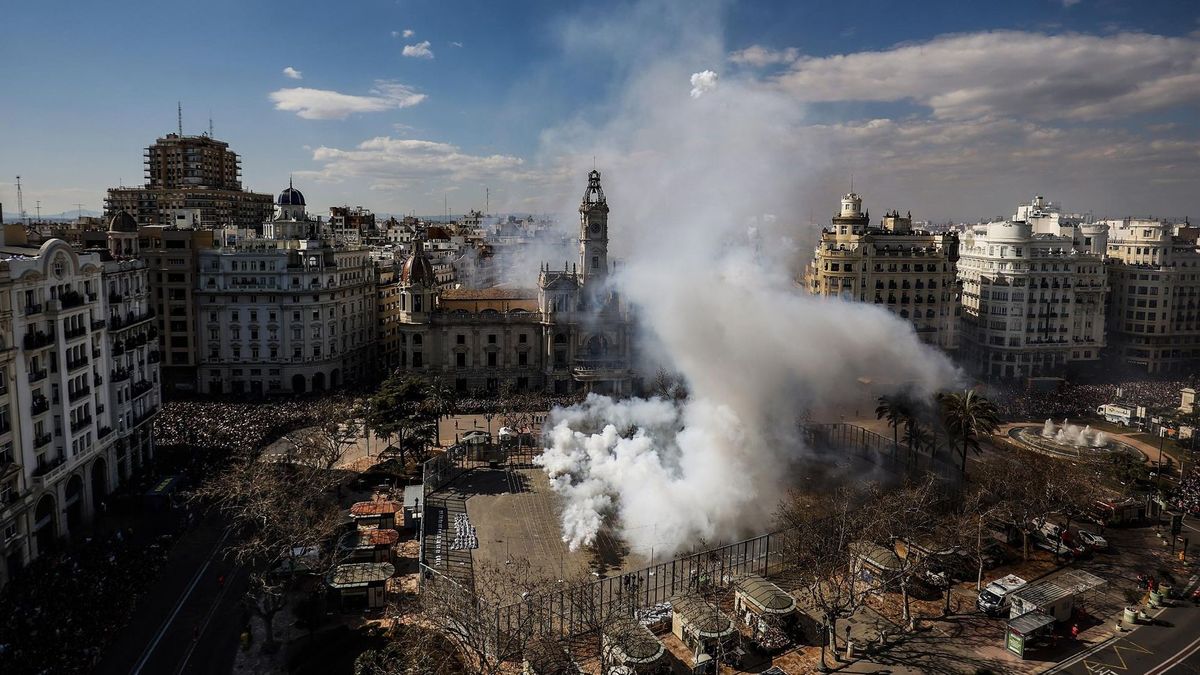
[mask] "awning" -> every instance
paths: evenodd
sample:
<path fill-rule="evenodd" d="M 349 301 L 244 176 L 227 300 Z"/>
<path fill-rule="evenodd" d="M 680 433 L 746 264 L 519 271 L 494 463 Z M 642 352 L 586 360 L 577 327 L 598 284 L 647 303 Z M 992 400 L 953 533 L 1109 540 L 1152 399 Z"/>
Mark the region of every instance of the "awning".
<path fill-rule="evenodd" d="M 1011 631 L 1023 636 L 1028 636 L 1033 634 L 1039 630 L 1054 623 L 1055 619 L 1051 616 L 1037 611 L 1032 611 L 1019 616 L 1008 621 L 1008 626 Z"/>
<path fill-rule="evenodd" d="M 395 574 L 395 567 L 389 563 L 353 563 L 339 565 L 329 571 L 326 577 L 326 583 L 333 589 L 345 589 L 366 587 L 372 584 L 385 582 Z"/>
<path fill-rule="evenodd" d="M 788 614 L 795 611 L 797 606 L 794 597 L 784 591 L 774 584 L 756 575 L 752 575 L 739 580 L 736 584 L 737 589 L 760 613 L 777 614 Z"/>

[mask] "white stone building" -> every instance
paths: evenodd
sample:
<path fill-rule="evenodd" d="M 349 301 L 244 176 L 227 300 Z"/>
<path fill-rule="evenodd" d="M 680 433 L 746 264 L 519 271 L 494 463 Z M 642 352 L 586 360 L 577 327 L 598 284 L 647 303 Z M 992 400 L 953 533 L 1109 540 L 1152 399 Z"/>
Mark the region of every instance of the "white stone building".
<path fill-rule="evenodd" d="M 871 226 L 869 212 L 864 212 L 860 196 L 851 192 L 842 198 L 839 212 L 833 218 L 830 227 L 825 228 L 805 273 L 807 289 L 815 295 L 835 296 L 850 300 L 875 304 L 912 323 L 914 330 L 923 341 L 949 351 L 956 348 L 959 301 L 956 272 L 959 236 L 953 232 L 936 234 L 913 228 L 911 215 L 902 216 L 897 212 L 888 212 L 877 226 Z"/>
<path fill-rule="evenodd" d="M 1113 352 L 1122 363 L 1144 373 L 1194 373 L 1200 361 L 1200 253 L 1197 249 L 1197 228 L 1148 219 L 1127 219 L 1108 222 L 1108 276 L 1111 290 L 1108 317 L 1108 326 Z"/>
<path fill-rule="evenodd" d="M 336 245 L 320 238 L 320 221 L 306 216 L 303 195 L 291 186 L 279 195 L 276 219 L 264 226 L 264 238 L 241 238 L 233 244 L 199 252 L 196 293 L 199 354 L 198 388 L 202 393 L 271 394 L 316 392 L 361 380 L 371 374 L 375 333 L 375 283 L 368 250 Z"/>
<path fill-rule="evenodd" d="M 977 374 L 988 379 L 1051 376 L 1063 376 L 1072 364 L 1097 361 L 1105 344 L 1104 316 L 1105 274 L 1101 257 L 1076 247 L 1072 237 L 1034 233 L 1031 222 L 1007 221 L 972 226 L 963 236 L 959 252 L 958 275 L 962 285 L 962 311 L 961 360 Z"/>
<path fill-rule="evenodd" d="M 158 408 L 157 366 L 146 356 L 156 344 L 148 332 L 149 322 L 127 320 L 139 301 L 136 288 L 146 289 L 145 270 L 138 265 L 104 261 L 110 256 L 102 252 L 77 252 L 60 239 L 49 239 L 39 246 L 28 245 L 20 226 L 7 226 L 0 247 L 0 347 L 0 463 L 0 585 L 17 569 L 50 550 L 91 518 L 101 501 L 153 451 L 149 423 Z M 130 391 L 144 381 L 150 388 L 137 394 Z M 123 370 L 129 372 L 128 383 L 113 375 Z M 125 353 L 113 353 L 119 343 Z"/>

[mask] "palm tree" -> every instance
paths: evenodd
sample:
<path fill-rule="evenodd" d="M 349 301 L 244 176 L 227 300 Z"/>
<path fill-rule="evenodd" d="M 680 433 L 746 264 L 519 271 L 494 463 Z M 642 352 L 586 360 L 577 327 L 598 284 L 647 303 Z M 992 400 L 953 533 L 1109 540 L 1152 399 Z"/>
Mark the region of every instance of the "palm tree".
<path fill-rule="evenodd" d="M 888 426 L 893 429 L 894 441 L 894 446 L 893 457 L 898 453 L 898 432 L 900 425 L 904 423 L 904 415 L 902 403 L 898 397 L 893 397 L 884 395 L 879 397 L 879 404 L 876 409 L 875 413 L 878 419 L 886 419 Z"/>
<path fill-rule="evenodd" d="M 994 433 L 1000 427 L 999 412 L 993 403 L 973 390 L 969 389 L 961 392 L 945 393 L 938 395 L 941 415 L 953 448 L 956 440 L 960 446 L 956 448 L 961 456 L 961 471 L 965 477 L 967 453 L 969 449 L 980 452 L 978 436 Z"/>

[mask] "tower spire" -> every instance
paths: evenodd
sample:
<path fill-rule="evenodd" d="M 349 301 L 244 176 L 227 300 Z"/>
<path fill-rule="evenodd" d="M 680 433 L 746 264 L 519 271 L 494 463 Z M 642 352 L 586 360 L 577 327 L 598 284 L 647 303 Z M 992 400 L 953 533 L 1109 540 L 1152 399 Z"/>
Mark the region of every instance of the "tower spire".
<path fill-rule="evenodd" d="M 183 134 L 182 127 L 182 112 L 181 101 L 177 101 L 177 124 L 178 134 L 181 138 Z"/>

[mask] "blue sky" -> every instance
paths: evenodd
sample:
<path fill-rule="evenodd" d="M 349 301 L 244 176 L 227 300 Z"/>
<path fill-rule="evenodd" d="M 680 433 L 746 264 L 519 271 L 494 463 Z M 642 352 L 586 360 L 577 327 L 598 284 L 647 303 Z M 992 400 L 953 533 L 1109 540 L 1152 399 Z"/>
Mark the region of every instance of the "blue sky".
<path fill-rule="evenodd" d="M 246 186 L 275 193 L 293 173 L 314 207 L 357 203 L 384 212 L 439 213 L 446 197 L 455 211 L 482 206 L 484 185 L 493 188 L 493 205 L 514 210 L 554 209 L 566 188 L 575 197 L 580 166 L 616 147 L 623 156 L 640 151 L 636 100 L 648 69 L 660 62 L 763 89 L 803 111 L 795 133 L 838 160 L 812 168 L 811 200 L 834 194 L 849 173 L 884 197 L 937 219 L 995 216 L 1035 187 L 1068 200 L 1068 207 L 1118 213 L 1196 214 L 1200 150 L 1197 133 L 1200 9 L 1197 3 L 1034 0 L 1006 2 L 785 2 L 609 3 L 364 0 L 349 2 L 47 2 L 8 3 L 1 42 L 0 197 L 9 218 L 16 208 L 12 176 L 22 174 L 28 211 L 39 198 L 44 213 L 100 206 L 106 186 L 141 182 L 141 148 L 175 127 L 175 101 L 183 102 L 185 134 L 205 131 L 211 109 L 216 135 L 241 153 Z M 689 84 L 684 77 L 677 93 L 685 105 Z M 961 70 L 938 70 L 962 57 Z"/>

